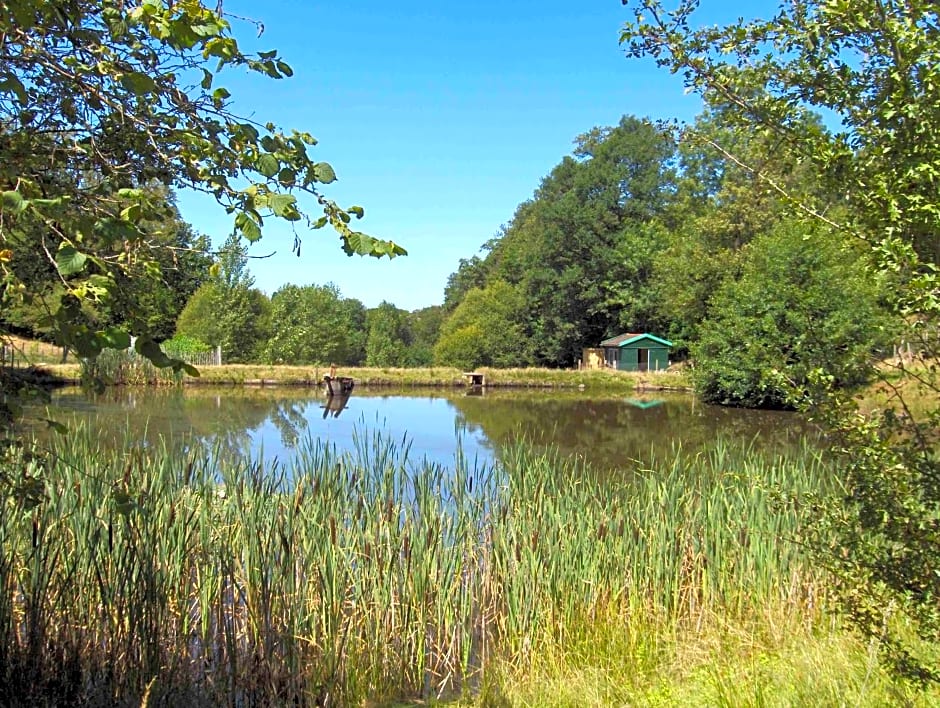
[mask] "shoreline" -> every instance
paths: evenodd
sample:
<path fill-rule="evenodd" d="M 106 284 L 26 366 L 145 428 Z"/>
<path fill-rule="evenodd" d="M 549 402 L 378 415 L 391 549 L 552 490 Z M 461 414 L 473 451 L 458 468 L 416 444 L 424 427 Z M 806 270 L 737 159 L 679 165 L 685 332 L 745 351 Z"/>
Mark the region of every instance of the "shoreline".
<path fill-rule="evenodd" d="M 485 377 L 483 388 L 526 388 L 599 390 L 692 392 L 693 388 L 685 372 L 628 372 L 603 370 L 497 369 L 484 368 L 479 370 Z M 243 364 L 202 367 L 199 377 L 184 376 L 181 381 L 175 381 L 154 369 L 155 376 L 137 371 L 127 373 L 122 379 L 108 385 L 139 385 L 162 386 L 172 385 L 319 388 L 323 386 L 323 375 L 329 372 L 329 368 L 316 366 L 305 367 Z M 341 374 L 353 378 L 357 385 L 373 387 L 390 386 L 466 389 L 473 388 L 464 372 L 446 367 L 410 368 L 344 367 Z M 45 385 L 80 385 L 79 364 L 41 365 L 31 370 L 36 375 L 35 382 Z"/>

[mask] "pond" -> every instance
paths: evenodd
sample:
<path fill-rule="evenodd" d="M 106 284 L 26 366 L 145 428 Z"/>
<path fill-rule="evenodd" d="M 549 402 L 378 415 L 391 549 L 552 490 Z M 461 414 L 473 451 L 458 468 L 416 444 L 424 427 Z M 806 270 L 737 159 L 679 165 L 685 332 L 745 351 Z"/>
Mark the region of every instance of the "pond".
<path fill-rule="evenodd" d="M 366 436 L 379 432 L 395 441 L 410 443 L 411 461 L 429 460 L 450 467 L 459 443 L 466 457 L 485 463 L 495 460 L 506 446 L 522 441 L 539 449 L 557 449 L 562 455 L 579 457 L 599 470 L 617 469 L 626 461 L 668 455 L 678 446 L 692 453 L 721 437 L 750 443 L 756 451 L 779 451 L 817 437 L 811 427 L 797 415 L 786 412 L 739 410 L 704 405 L 688 395 L 667 394 L 617 395 L 582 391 L 486 389 L 482 391 L 435 389 L 357 387 L 345 406 L 328 405 L 328 399 L 317 389 L 281 388 L 123 388 L 95 395 L 73 388 L 55 392 L 47 416 L 71 426 L 86 425 L 107 445 L 123 445 L 126 438 L 147 446 L 162 438 L 173 445 L 187 445 L 197 441 L 219 446 L 223 451 L 289 463 L 297 453 L 299 443 L 308 436 L 347 451 Z"/>

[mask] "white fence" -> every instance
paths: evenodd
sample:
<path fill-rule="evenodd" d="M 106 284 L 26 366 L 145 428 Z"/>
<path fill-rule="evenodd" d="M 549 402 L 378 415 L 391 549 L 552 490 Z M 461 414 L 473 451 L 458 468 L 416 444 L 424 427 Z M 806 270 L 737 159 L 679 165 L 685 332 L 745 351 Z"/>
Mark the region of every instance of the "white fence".
<path fill-rule="evenodd" d="M 189 353 L 184 354 L 167 350 L 166 353 L 170 356 L 183 360 L 190 364 L 198 367 L 213 366 L 221 366 L 222 362 L 222 356 L 221 347 L 217 346 L 212 350 L 207 352 Z"/>

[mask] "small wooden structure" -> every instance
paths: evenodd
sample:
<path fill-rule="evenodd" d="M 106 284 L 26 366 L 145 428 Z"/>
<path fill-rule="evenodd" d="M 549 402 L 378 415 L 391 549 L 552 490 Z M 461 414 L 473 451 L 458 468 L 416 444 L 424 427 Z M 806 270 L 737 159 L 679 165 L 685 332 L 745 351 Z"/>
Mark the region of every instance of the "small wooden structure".
<path fill-rule="evenodd" d="M 480 372 L 464 372 L 462 375 L 468 379 L 468 384 L 473 387 L 482 387 L 486 385 L 485 380 L 485 375 Z"/>
<path fill-rule="evenodd" d="M 608 368 L 626 371 L 655 371 L 667 369 L 669 365 L 669 354 L 673 344 L 669 341 L 648 333 L 627 333 L 603 341 L 600 345 L 604 352 L 604 365 Z"/>
<path fill-rule="evenodd" d="M 355 384 L 353 378 L 349 377 L 336 377 L 328 375 L 324 375 L 323 380 L 327 390 L 327 395 L 331 397 L 335 395 L 344 395 L 348 396 L 353 390 Z"/>
<path fill-rule="evenodd" d="M 582 360 L 579 364 L 579 368 L 588 369 L 601 369 L 605 368 L 605 350 L 602 348 L 584 348 Z"/>

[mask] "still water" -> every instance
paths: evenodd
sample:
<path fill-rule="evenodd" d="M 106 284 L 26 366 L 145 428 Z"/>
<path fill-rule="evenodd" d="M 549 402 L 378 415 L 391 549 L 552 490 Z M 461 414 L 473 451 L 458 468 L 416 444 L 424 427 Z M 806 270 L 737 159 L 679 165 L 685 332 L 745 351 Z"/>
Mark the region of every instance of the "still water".
<path fill-rule="evenodd" d="M 538 448 L 555 448 L 564 455 L 579 457 L 598 469 L 612 470 L 629 461 L 670 454 L 677 445 L 692 452 L 720 437 L 748 443 L 758 451 L 778 451 L 816 437 L 811 427 L 793 413 L 728 409 L 704 405 L 687 395 L 610 395 L 579 391 L 487 390 L 472 396 L 461 390 L 401 388 L 357 388 L 343 407 L 329 403 L 320 390 L 285 388 L 116 388 L 98 396 L 74 388 L 57 391 L 46 415 L 71 426 L 86 425 L 107 445 L 121 445 L 127 438 L 140 445 L 150 445 L 162 438 L 172 445 L 189 445 L 197 441 L 219 446 L 227 452 L 289 463 L 307 435 L 344 451 L 353 448 L 356 438 L 380 432 L 393 440 L 411 443 L 409 459 L 451 465 L 459 442 L 466 457 L 485 463 L 495 460 L 503 448 L 522 440 Z"/>

